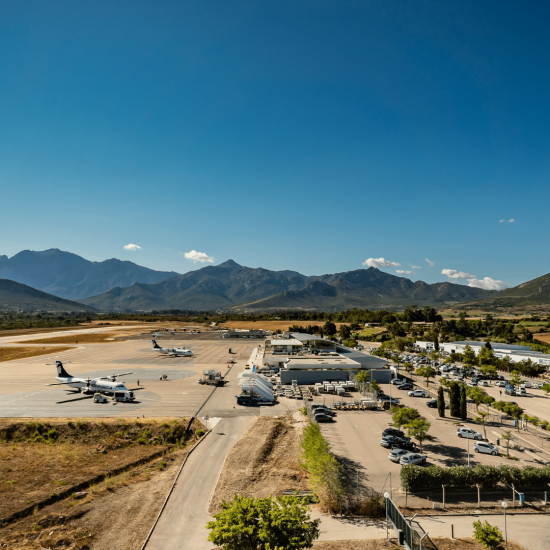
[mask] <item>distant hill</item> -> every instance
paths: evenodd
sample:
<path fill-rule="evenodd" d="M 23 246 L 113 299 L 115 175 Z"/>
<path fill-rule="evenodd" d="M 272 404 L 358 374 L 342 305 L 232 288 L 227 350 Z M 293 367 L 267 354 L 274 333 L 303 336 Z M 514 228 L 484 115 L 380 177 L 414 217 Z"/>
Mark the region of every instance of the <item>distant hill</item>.
<path fill-rule="evenodd" d="M 500 307 L 505 308 L 526 306 L 539 305 L 546 305 L 550 304 L 550 273 L 521 284 L 515 287 L 502 290 L 495 293 L 491 296 L 481 300 L 466 304 L 469 307 L 473 306 L 486 307 Z"/>
<path fill-rule="evenodd" d="M 92 262 L 74 254 L 56 249 L 52 249 L 44 251 L 23 251 L 10 258 L 6 256 L 0 256 L 0 277 L 21 283 L 42 291 L 67 299 L 74 300 L 105 292 L 116 287 L 126 287 L 138 282 L 143 283 L 154 283 L 173 276 L 178 273 L 155 271 L 135 264 L 131 262 L 111 259 L 100 262 Z"/>
<path fill-rule="evenodd" d="M 411 304 L 422 305 L 449 304 L 480 299 L 491 296 L 494 292 L 446 282 L 431 284 L 415 282 L 371 268 L 329 275 L 308 277 L 292 271 L 271 271 L 261 268 L 248 268 L 229 260 L 218 266 L 210 266 L 182 275 L 175 276 L 155 284 L 135 284 L 125 288 L 116 288 L 104 293 L 80 301 L 103 310 L 127 311 L 134 310 L 168 309 L 172 308 L 198 310 L 212 309 L 259 310 L 295 309 L 330 311 L 353 307 L 368 308 L 403 308 Z"/>
<path fill-rule="evenodd" d="M 29 312 L 39 310 L 44 310 L 52 312 L 69 312 L 96 311 L 95 308 L 54 296 L 35 289 L 23 284 L 4 279 L 0 279 L 0 311 L 15 310 Z"/>

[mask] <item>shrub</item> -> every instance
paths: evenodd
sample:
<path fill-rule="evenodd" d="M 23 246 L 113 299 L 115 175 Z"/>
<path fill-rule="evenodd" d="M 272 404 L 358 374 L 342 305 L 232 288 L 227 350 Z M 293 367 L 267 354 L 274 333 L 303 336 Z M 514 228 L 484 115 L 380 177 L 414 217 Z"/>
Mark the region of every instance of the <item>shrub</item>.
<path fill-rule="evenodd" d="M 204 435 L 205 431 L 200 428 L 199 427 L 196 431 L 196 433 L 198 437 L 202 437 Z"/>
<path fill-rule="evenodd" d="M 167 462 L 163 459 L 159 462 L 158 467 L 158 469 L 161 471 L 165 469 L 167 465 Z"/>
<path fill-rule="evenodd" d="M 495 526 L 491 526 L 486 520 L 484 524 L 480 521 L 473 522 L 474 532 L 474 538 L 485 548 L 489 550 L 498 550 L 502 548 L 501 544 L 504 540 L 501 532 L 499 528 Z"/>

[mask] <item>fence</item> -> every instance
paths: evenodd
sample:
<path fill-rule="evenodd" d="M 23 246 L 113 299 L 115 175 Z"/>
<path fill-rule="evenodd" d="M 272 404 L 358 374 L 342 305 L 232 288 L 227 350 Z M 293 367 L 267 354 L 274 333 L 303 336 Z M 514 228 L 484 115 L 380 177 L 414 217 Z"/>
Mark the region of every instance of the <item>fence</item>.
<path fill-rule="evenodd" d="M 399 509 L 389 496 L 386 500 L 386 509 L 387 519 L 396 531 L 399 544 L 403 544 L 409 550 L 421 550 L 425 549 L 434 550 L 438 549 L 428 536 L 417 521 L 415 525 L 414 529 L 411 523 L 407 521 Z"/>

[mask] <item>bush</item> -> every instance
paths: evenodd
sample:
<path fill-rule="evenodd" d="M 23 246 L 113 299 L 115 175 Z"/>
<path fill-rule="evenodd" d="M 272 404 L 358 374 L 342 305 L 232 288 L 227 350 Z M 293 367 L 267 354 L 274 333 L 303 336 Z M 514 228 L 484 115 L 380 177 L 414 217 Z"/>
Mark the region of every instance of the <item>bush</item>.
<path fill-rule="evenodd" d="M 426 467 L 408 465 L 401 468 L 401 484 L 407 491 L 416 491 L 436 487 L 443 485 L 465 489 L 475 488 L 477 484 L 486 489 L 493 489 L 504 483 L 513 484 L 517 487 L 542 486 L 550 483 L 550 465 L 540 469 L 530 466 L 522 468 L 505 465 L 498 467 L 493 466 L 477 465 L 470 470 L 465 466 L 446 468 L 434 465 Z"/>
<path fill-rule="evenodd" d="M 489 550 L 497 550 L 502 549 L 501 543 L 504 541 L 502 533 L 498 527 L 492 526 L 486 521 L 483 525 L 481 521 L 477 521 L 473 523 L 474 531 L 474 538 L 485 548 Z"/>
<path fill-rule="evenodd" d="M 198 437 L 202 437 L 204 435 L 205 431 L 203 429 L 199 428 L 196 431 L 196 433 Z"/>

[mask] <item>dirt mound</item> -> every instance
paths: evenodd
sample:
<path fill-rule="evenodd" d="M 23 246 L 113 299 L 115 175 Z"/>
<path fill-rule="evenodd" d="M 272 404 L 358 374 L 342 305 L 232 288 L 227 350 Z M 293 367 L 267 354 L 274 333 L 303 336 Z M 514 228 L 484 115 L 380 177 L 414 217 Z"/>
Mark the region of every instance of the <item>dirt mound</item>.
<path fill-rule="evenodd" d="M 301 423 L 297 424 L 291 417 L 259 417 L 229 453 L 224 466 L 210 506 L 210 513 L 217 513 L 221 511 L 219 504 L 222 500 L 232 500 L 234 494 L 244 495 L 251 497 L 281 496 L 285 489 L 308 490 L 307 474 L 300 465 L 301 447 L 300 449 Z"/>

